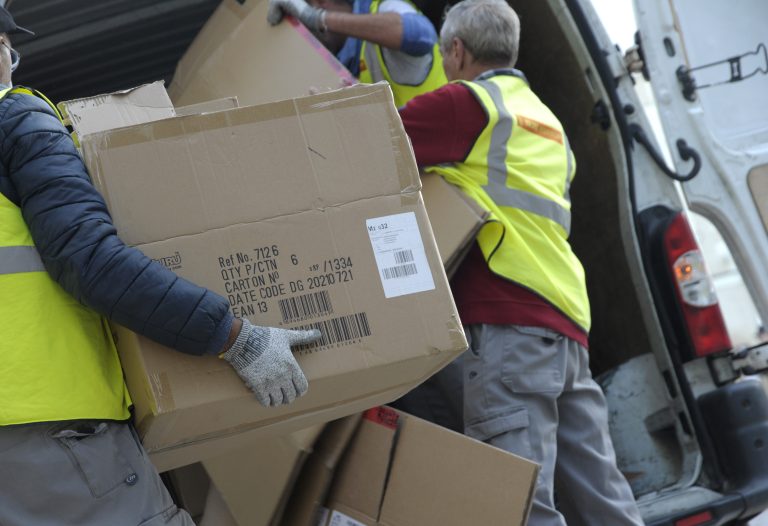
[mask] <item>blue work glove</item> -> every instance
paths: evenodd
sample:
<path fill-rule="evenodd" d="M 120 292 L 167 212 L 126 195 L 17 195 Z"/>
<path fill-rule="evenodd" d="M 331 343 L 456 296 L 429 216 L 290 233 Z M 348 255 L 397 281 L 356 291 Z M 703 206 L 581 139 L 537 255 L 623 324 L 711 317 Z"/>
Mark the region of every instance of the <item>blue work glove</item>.
<path fill-rule="evenodd" d="M 230 363 L 245 383 L 255 394 L 258 401 L 265 406 L 276 406 L 290 403 L 307 391 L 308 382 L 291 351 L 291 346 L 311 343 L 320 338 L 321 334 L 318 330 L 303 331 L 255 326 L 245 318 L 240 332 L 234 344 L 220 356 Z"/>
<path fill-rule="evenodd" d="M 308 28 L 317 31 L 325 31 L 326 27 L 325 22 L 325 18 L 326 10 L 308 5 L 305 0 L 270 0 L 267 17 L 268 22 L 272 25 L 278 24 L 282 19 L 285 14 L 292 15 Z"/>

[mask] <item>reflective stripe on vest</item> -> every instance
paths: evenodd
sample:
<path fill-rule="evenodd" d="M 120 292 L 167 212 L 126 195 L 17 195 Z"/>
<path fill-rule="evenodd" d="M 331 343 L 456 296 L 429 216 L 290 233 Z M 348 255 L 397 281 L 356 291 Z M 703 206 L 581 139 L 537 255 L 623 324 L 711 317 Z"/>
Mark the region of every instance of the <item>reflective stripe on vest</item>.
<path fill-rule="evenodd" d="M 31 246 L 0 246 L 0 274 L 11 274 L 29 272 L 40 272 L 45 270 L 37 250 Z"/>
<path fill-rule="evenodd" d="M 488 154 L 488 183 L 485 189 L 493 201 L 500 205 L 522 209 L 550 219 L 561 225 L 566 232 L 570 234 L 571 218 L 570 211 L 552 201 L 528 192 L 509 188 L 507 184 L 508 173 L 506 160 L 507 154 L 507 145 L 512 134 L 513 120 L 505 105 L 499 86 L 486 80 L 476 82 L 487 90 L 494 103 L 499 116 L 498 120 L 491 133 L 491 142 Z M 568 150 L 568 164 L 567 173 L 570 174 L 572 160 L 569 146 L 565 146 Z"/>
<path fill-rule="evenodd" d="M 537 293 L 585 330 L 589 330 L 591 322 L 583 268 L 571 249 L 567 239 L 571 224 L 569 189 L 575 170 L 575 161 L 566 136 L 559 121 L 529 88 L 526 81 L 510 69 L 482 76 L 472 82 L 464 82 L 485 110 L 489 122 L 462 163 L 428 167 L 425 171 L 438 173 L 450 182 L 458 186 L 490 213 L 489 221 L 476 236 L 491 271 Z"/>
<path fill-rule="evenodd" d="M 129 416 L 130 399 L 123 379 L 122 371 L 110 330 L 105 319 L 91 309 L 79 303 L 59 286 L 46 271 L 18 206 L 0 193 L 0 317 L 3 321 L 0 327 L 0 426 L 38 422 L 83 419 L 126 420 Z M 13 88 L 0 91 L 0 98 L 12 92 L 38 96 L 35 91 L 24 88 Z"/>
<path fill-rule="evenodd" d="M 417 96 L 437 89 L 448 82 L 442 64 L 442 57 L 439 50 L 439 46 L 435 44 L 431 52 L 432 60 L 431 68 L 425 79 L 417 85 L 400 84 L 394 81 L 386 65 L 380 46 L 363 40 L 360 53 L 360 59 L 361 65 L 359 79 L 361 83 L 370 83 L 385 80 L 389 83 L 393 92 L 396 107 L 403 107 L 408 101 Z M 378 12 L 381 0 L 373 0 L 368 13 L 374 14 Z"/>

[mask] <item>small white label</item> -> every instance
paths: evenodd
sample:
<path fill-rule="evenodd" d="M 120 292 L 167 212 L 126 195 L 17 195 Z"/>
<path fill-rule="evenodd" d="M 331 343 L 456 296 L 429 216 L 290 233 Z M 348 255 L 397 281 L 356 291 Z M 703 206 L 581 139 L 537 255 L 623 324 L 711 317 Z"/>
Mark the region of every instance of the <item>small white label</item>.
<path fill-rule="evenodd" d="M 366 224 L 386 298 L 391 298 L 435 289 L 434 281 L 425 252 L 415 213 L 409 212 L 400 214 L 368 219 Z"/>
<path fill-rule="evenodd" d="M 330 518 L 329 526 L 366 526 L 366 525 L 344 514 L 337 511 L 333 511 Z"/>

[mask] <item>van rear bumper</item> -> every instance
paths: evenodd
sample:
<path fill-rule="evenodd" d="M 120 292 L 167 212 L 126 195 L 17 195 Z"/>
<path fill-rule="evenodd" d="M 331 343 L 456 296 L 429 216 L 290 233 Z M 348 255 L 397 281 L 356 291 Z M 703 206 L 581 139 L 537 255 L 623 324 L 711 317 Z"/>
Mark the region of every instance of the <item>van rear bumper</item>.
<path fill-rule="evenodd" d="M 700 514 L 710 513 L 712 521 L 701 523 L 707 526 L 721 525 L 737 519 L 747 519 L 768 509 L 768 397 L 759 379 L 749 379 L 724 385 L 698 398 L 698 406 L 715 449 L 720 468 L 725 478 L 721 485 L 722 497 L 703 505 L 648 522 L 651 526 L 675 526 L 677 521 Z"/>

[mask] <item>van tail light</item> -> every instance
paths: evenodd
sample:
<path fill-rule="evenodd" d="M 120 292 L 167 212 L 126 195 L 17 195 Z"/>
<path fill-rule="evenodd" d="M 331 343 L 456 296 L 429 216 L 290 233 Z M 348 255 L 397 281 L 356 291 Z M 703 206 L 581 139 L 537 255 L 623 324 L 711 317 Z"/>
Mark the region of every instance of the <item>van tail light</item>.
<path fill-rule="evenodd" d="M 679 213 L 668 226 L 664 236 L 664 244 L 667 261 L 675 283 L 675 295 L 683 313 L 686 326 L 696 357 L 701 357 L 712 354 L 730 350 L 732 346 L 719 305 L 712 280 L 706 269 L 703 257 L 686 217 L 683 213 Z"/>
<path fill-rule="evenodd" d="M 710 523 L 715 519 L 711 512 L 706 511 L 699 513 L 675 521 L 675 526 L 703 526 Z"/>

